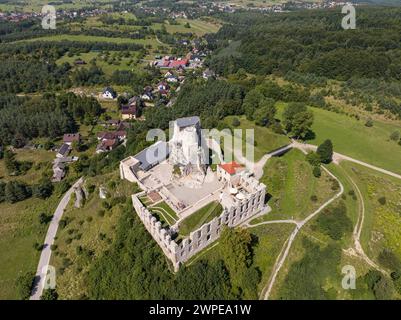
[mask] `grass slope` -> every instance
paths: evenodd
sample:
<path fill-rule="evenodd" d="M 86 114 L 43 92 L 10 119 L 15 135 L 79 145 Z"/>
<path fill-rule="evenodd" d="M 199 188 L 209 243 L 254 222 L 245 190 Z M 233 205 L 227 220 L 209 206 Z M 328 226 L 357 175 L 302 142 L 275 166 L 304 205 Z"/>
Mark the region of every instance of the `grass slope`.
<path fill-rule="evenodd" d="M 317 145 L 321 143 L 326 139 L 331 139 L 334 145 L 335 151 L 379 167 L 401 174 L 401 146 L 389 139 L 391 133 L 397 130 L 401 132 L 401 127 L 397 125 L 375 121 L 373 127 L 365 127 L 365 120 L 358 120 L 345 115 L 317 108 L 311 108 L 314 114 L 314 122 L 312 129 L 316 136 L 310 143 Z M 285 104 L 281 103 L 277 105 L 280 111 L 283 111 Z"/>
<path fill-rule="evenodd" d="M 309 163 L 305 160 L 305 155 L 298 150 L 293 149 L 281 157 L 274 157 L 269 159 L 264 169 L 264 174 L 261 180 L 267 187 L 267 192 L 273 197 L 269 200 L 269 204 L 272 208 L 272 212 L 265 216 L 252 221 L 252 223 L 256 223 L 267 220 L 284 219 L 299 219 L 304 218 L 315 210 L 323 203 L 332 197 L 337 191 L 332 189 L 333 181 L 331 177 L 322 170 L 322 176 L 319 178 L 315 178 L 312 172 L 312 168 Z M 317 201 L 310 200 L 312 195 L 317 196 Z"/>

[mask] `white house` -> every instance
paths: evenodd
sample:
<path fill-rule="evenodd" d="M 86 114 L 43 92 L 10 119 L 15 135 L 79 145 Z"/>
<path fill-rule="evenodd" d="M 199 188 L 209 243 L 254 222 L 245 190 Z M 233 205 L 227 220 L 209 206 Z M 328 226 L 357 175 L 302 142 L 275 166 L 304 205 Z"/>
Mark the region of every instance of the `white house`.
<path fill-rule="evenodd" d="M 105 88 L 102 94 L 102 97 L 106 99 L 115 99 L 117 97 L 117 93 L 115 92 L 113 88 L 109 87 L 108 87 L 106 88 Z"/>

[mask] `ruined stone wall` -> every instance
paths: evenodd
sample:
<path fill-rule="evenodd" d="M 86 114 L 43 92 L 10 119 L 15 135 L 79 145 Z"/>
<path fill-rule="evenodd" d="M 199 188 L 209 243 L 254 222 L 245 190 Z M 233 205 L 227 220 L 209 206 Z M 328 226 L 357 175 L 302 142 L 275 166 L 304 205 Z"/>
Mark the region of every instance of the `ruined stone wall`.
<path fill-rule="evenodd" d="M 223 226 L 226 225 L 233 228 L 256 214 L 265 208 L 265 197 L 266 187 L 262 184 L 258 184 L 258 188 L 253 193 L 248 195 L 248 197 L 236 205 L 229 208 L 223 208 L 223 212 L 219 217 L 215 217 L 212 221 L 203 225 L 198 229 L 192 232 L 189 237 L 183 240 L 178 246 L 175 260 L 181 263 L 184 262 L 219 238 Z"/>
<path fill-rule="evenodd" d="M 142 192 L 132 196 L 132 200 L 134 208 L 140 219 L 143 223 L 145 227 L 151 235 L 161 248 L 166 256 L 172 261 L 175 270 L 178 270 L 179 263 L 175 260 L 177 248 L 177 244 L 172 240 L 168 230 L 161 227 L 161 222 L 156 219 L 151 213 L 140 201 L 137 197 L 145 196 L 147 192 Z"/>
<path fill-rule="evenodd" d="M 252 216 L 264 209 L 266 187 L 254 178 L 243 176 L 243 183 L 249 188 L 253 188 L 253 192 L 249 194 L 244 200 L 240 201 L 230 208 L 223 208 L 222 214 L 191 233 L 188 238 L 183 239 L 181 243 L 177 244 L 171 237 L 168 230 L 162 228 L 160 223 L 140 201 L 138 197 L 146 195 L 146 191 L 132 196 L 133 205 L 139 217 L 148 231 L 159 245 L 167 257 L 171 260 L 176 271 L 178 270 L 180 264 L 185 262 L 199 252 L 219 238 L 223 226 L 235 227 Z"/>

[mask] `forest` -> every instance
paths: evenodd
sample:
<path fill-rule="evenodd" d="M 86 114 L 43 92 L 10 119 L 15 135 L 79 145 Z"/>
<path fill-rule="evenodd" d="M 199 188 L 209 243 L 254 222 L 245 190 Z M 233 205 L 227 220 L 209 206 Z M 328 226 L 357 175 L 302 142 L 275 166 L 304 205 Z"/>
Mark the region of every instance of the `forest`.
<path fill-rule="evenodd" d="M 65 133 L 76 132 L 78 123 L 90 118 L 98 116 L 102 111 L 100 104 L 94 98 L 82 97 L 69 93 L 57 96 L 50 94 L 44 95 L 41 99 L 33 98 L 17 99 L 12 97 L 4 98 L 0 102 L 0 145 L 12 145 L 18 148 L 23 147 L 30 139 L 38 137 L 47 137 L 53 139 L 60 136 Z"/>
<path fill-rule="evenodd" d="M 349 100 L 369 106 L 374 101 L 380 108 L 401 116 L 400 98 L 401 50 L 401 41 L 399 37 L 401 30 L 400 20 L 401 8 L 359 7 L 357 16 L 358 26 L 356 30 L 342 30 L 341 25 L 342 16 L 340 10 L 319 10 L 294 12 L 277 15 L 264 15 L 256 13 L 243 12 L 224 16 L 226 22 L 218 33 L 207 35 L 209 48 L 215 50 L 207 63 L 213 70 L 222 75 L 228 76 L 240 70 L 257 75 L 274 74 L 307 86 L 314 85 L 321 86 L 329 79 L 344 81 L 343 92 Z"/>

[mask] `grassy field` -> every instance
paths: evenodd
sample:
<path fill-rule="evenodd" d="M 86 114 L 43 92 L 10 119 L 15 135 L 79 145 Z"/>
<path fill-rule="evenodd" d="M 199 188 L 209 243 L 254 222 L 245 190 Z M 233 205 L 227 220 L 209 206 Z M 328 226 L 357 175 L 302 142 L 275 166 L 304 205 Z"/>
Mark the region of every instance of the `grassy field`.
<path fill-rule="evenodd" d="M 44 200 L 33 198 L 14 204 L 4 203 L 0 203 L 0 250 L 1 254 L 0 275 L 0 300 L 7 299 L 19 299 L 16 289 L 15 284 L 16 279 L 27 272 L 36 272 L 37 265 L 39 258 L 40 252 L 34 249 L 33 245 L 36 243 L 42 243 L 48 226 L 39 224 L 39 213 L 52 214 L 56 207 L 59 200 L 57 195 L 53 195 L 51 198 Z"/>
<path fill-rule="evenodd" d="M 84 65 L 79 65 L 75 68 L 88 68 L 92 60 L 96 60 L 96 65 L 102 69 L 106 75 L 111 75 L 114 71 L 119 70 L 123 70 L 138 71 L 139 69 L 137 65 L 139 61 L 136 56 L 137 56 L 135 52 L 130 52 L 128 57 L 122 56 L 118 56 L 118 53 L 111 51 L 110 55 L 114 60 L 106 60 L 102 54 L 97 52 L 93 52 L 83 53 L 70 57 L 66 55 L 57 60 L 57 64 L 61 64 L 67 62 L 71 65 L 74 65 L 74 63 L 78 58 L 83 60 L 88 64 Z"/>
<path fill-rule="evenodd" d="M 39 216 L 42 212 L 50 216 L 54 211 L 62 195 L 60 194 L 56 184 L 54 194 L 49 198 L 44 200 L 33 197 L 24 201 L 12 204 L 4 202 L 0 204 L 0 249 L 2 262 L 0 265 L 0 299 L 14 299 L 18 298 L 15 286 L 15 281 L 18 276 L 30 271 L 35 273 L 40 253 L 32 247 L 36 243 L 42 243 L 48 226 L 39 224 Z M 15 150 L 17 161 L 28 161 L 32 162 L 32 167 L 24 175 L 13 177 L 8 175 L 5 169 L 4 160 L 0 160 L 0 179 L 4 181 L 19 180 L 31 185 L 38 183 L 44 173 L 51 170 L 51 163 L 55 156 L 55 152 L 40 149 L 36 150 L 20 149 Z"/>
<path fill-rule="evenodd" d="M 207 33 L 216 33 L 220 29 L 221 25 L 220 23 L 211 20 L 207 21 L 199 19 L 189 20 L 191 19 L 177 19 L 177 25 L 165 23 L 167 32 L 172 34 L 177 33 L 188 33 L 190 32 L 195 34 L 198 36 L 202 36 Z M 157 30 L 162 25 L 155 25 L 151 27 Z M 188 22 L 190 28 L 184 27 Z"/>
<path fill-rule="evenodd" d="M 45 170 L 51 170 L 51 162 L 54 160 L 56 153 L 51 151 L 47 151 L 43 149 L 34 150 L 22 149 L 16 149 L 15 152 L 16 155 L 15 158 L 18 161 L 28 161 L 33 163 L 32 167 L 24 176 L 11 177 L 8 175 L 4 164 L 4 160 L 0 160 L 0 179 L 5 181 L 16 180 L 22 180 L 30 184 L 38 182 L 42 175 Z"/>
<path fill-rule="evenodd" d="M 157 216 L 164 226 L 165 222 L 166 223 L 171 226 L 175 224 L 178 220 L 179 219 L 175 211 L 165 202 L 161 202 L 149 207 L 149 210 Z"/>
<path fill-rule="evenodd" d="M 120 38 L 116 38 L 118 37 L 113 38 L 102 36 L 77 35 L 73 35 L 65 34 L 67 35 L 59 34 L 61 35 L 56 35 L 40 37 L 34 39 L 20 40 L 16 42 L 27 41 L 29 42 L 34 41 L 70 41 L 93 42 L 107 42 L 119 44 L 122 43 L 132 43 L 141 44 L 145 46 L 149 45 L 155 48 L 160 45 L 155 38 L 142 39 Z"/>
<path fill-rule="evenodd" d="M 112 173 L 92 178 L 88 178 L 85 182 L 85 187 L 94 186 L 94 190 L 89 196 L 82 208 L 76 208 L 72 205 L 73 199 L 67 208 L 63 218 L 68 221 L 67 225 L 63 228 L 59 228 L 55 245 L 51 259 L 51 264 L 56 267 L 57 275 L 57 289 L 61 299 L 77 299 L 82 297 L 86 294 L 84 279 L 85 273 L 93 259 L 104 252 L 113 241 L 115 227 L 122 211 L 123 202 L 130 201 L 131 194 L 138 192 L 135 185 L 126 181 L 119 180 L 118 173 Z M 107 199 L 101 200 L 98 195 L 100 186 L 106 189 L 108 194 Z M 107 202 L 107 207 L 103 204 Z"/>
<path fill-rule="evenodd" d="M 305 160 L 305 155 L 297 150 L 292 150 L 281 157 L 274 157 L 269 159 L 264 169 L 264 176 L 260 179 L 267 187 L 267 192 L 272 195 L 269 201 L 272 211 L 268 215 L 252 220 L 253 224 L 263 221 L 281 219 L 299 219 L 304 218 L 315 210 L 323 203 L 332 197 L 338 191 L 332 190 L 333 181 L 331 177 L 322 170 L 322 176 L 319 178 L 315 178 L 312 173 L 312 168 L 309 163 Z M 311 196 L 317 196 L 316 201 L 312 201 Z"/>
<path fill-rule="evenodd" d="M 219 216 L 222 212 L 222 208 L 220 204 L 216 201 L 215 201 L 208 204 L 194 213 L 192 214 L 181 222 L 179 228 L 179 234 L 182 236 L 187 236 L 193 231 L 200 227 L 204 224 L 210 221 L 214 218 Z"/>
<path fill-rule="evenodd" d="M 0 5 L 0 10 L 7 11 L 11 11 L 34 12 L 41 12 L 41 8 L 45 5 L 49 4 L 49 1 L 45 0 L 13 0 L 12 2 L 3 4 L 2 2 Z M 87 7 L 89 5 L 93 5 L 94 1 L 92 0 L 77 0 L 69 2 L 61 3 L 56 5 L 57 11 L 62 9 L 66 10 L 71 9 L 79 9 Z M 110 8 L 109 0 L 96 0 L 97 8 Z"/>
<path fill-rule="evenodd" d="M 228 127 L 242 130 L 243 152 L 245 156 L 246 144 L 246 129 L 253 129 L 254 131 L 255 148 L 254 149 L 254 158 L 257 162 L 265 154 L 269 152 L 279 148 L 285 145 L 290 143 L 289 139 L 286 136 L 277 134 L 273 132 L 268 128 L 255 125 L 255 123 L 246 119 L 244 116 L 240 117 L 239 116 L 240 124 L 238 127 L 233 127 L 232 124 L 233 116 L 229 116 L 224 119 L 224 124 Z"/>
<path fill-rule="evenodd" d="M 368 163 L 401 174 L 401 146 L 389 138 L 392 133 L 397 130 L 401 132 L 401 127 L 396 125 L 375 121 L 372 128 L 364 126 L 366 121 L 362 119 L 358 121 L 354 118 L 321 109 L 311 108 L 315 117 L 312 129 L 317 136 L 309 142 L 316 145 L 321 143 L 326 139 L 331 139 L 334 145 L 335 151 Z M 285 104 L 278 104 L 280 110 L 283 110 Z"/>
<path fill-rule="evenodd" d="M 272 269 L 279 253 L 286 240 L 295 226 L 288 224 L 276 224 L 274 225 L 266 225 L 250 228 L 249 230 L 257 240 L 255 245 L 253 248 L 253 261 L 252 266 L 258 269 L 261 273 L 261 280 L 258 287 L 258 295 L 262 291 L 267 282 L 270 277 Z M 209 247 L 204 249 L 204 250 L 188 262 L 190 263 L 199 260 L 204 260 L 215 261 L 221 259 L 218 241 Z"/>
<path fill-rule="evenodd" d="M 391 177 L 350 162 L 344 162 L 340 165 L 354 181 L 362 193 L 365 205 L 365 216 L 364 225 L 361 237 L 362 246 L 365 250 L 367 255 L 376 261 L 379 254 L 384 248 L 391 249 L 401 260 L 401 221 L 400 217 L 401 213 L 401 180 Z M 378 199 L 385 196 L 385 203 L 381 204 Z"/>

